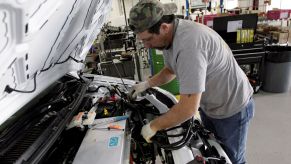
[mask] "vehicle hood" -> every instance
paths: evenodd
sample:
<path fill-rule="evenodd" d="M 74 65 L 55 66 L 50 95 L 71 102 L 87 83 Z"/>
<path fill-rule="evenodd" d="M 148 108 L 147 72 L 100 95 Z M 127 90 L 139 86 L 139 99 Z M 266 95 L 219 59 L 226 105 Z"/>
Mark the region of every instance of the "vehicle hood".
<path fill-rule="evenodd" d="M 84 66 L 83 62 L 87 53 L 101 29 L 111 8 L 111 0 L 69 0 L 65 1 L 53 0 L 43 0 L 39 1 L 31 0 L 1 0 L 0 5 L 0 78 L 0 125 L 16 112 L 36 97 L 54 82 L 66 74 L 71 73 L 76 75 Z"/>

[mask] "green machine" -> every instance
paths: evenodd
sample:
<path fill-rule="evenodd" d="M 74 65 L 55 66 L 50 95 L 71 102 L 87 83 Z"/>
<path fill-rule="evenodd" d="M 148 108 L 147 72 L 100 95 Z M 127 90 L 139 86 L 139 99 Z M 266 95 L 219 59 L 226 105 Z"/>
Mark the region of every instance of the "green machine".
<path fill-rule="evenodd" d="M 149 49 L 149 51 L 151 62 L 151 71 L 152 75 L 157 74 L 164 66 L 164 61 L 162 51 L 161 51 L 154 49 Z M 175 95 L 178 95 L 179 93 L 179 85 L 177 79 L 175 79 L 171 81 L 171 82 L 161 86 L 161 88 L 162 88 L 170 92 Z"/>

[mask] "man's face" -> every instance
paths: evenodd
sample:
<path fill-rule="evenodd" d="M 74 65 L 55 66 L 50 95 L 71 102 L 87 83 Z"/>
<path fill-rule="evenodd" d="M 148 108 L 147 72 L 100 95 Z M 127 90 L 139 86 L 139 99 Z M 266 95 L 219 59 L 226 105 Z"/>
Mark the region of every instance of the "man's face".
<path fill-rule="evenodd" d="M 162 33 L 158 34 L 153 33 L 149 33 L 148 30 L 145 31 L 137 34 L 137 38 L 141 41 L 143 42 L 145 48 L 153 48 L 161 50 L 165 49 L 169 44 L 166 39 L 163 35 Z"/>

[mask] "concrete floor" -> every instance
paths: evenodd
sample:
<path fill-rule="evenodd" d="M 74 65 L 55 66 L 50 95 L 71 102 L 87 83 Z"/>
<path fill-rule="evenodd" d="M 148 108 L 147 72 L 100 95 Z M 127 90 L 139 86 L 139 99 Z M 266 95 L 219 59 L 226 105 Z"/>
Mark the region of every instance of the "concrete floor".
<path fill-rule="evenodd" d="M 289 92 L 280 94 L 268 93 L 261 91 L 257 94 L 254 95 L 254 97 L 256 108 L 255 115 L 251 123 L 249 131 L 247 147 L 247 159 L 248 163 L 253 164 L 284 164 L 291 163 L 290 157 L 291 157 L 291 97 L 291 89 Z"/>

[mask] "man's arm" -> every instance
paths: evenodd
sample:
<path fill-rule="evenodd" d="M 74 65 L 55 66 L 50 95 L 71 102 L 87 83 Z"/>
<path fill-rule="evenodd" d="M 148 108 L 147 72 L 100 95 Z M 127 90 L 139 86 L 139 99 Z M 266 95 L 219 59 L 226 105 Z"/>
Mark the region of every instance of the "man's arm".
<path fill-rule="evenodd" d="M 180 101 L 169 110 L 168 112 L 161 116 L 151 121 L 150 128 L 155 131 L 158 131 L 163 129 L 170 128 L 184 122 L 189 119 L 197 113 L 200 102 L 201 97 L 201 93 L 196 93 L 198 94 L 184 94 L 180 95 Z"/>
<path fill-rule="evenodd" d="M 149 82 L 150 87 L 160 86 L 167 83 L 171 81 L 176 77 L 172 70 L 171 70 L 167 67 L 165 66 L 161 71 L 152 77 L 148 80 Z"/>
<path fill-rule="evenodd" d="M 163 84 L 167 83 L 172 80 L 176 77 L 175 75 L 169 68 L 165 67 L 160 71 L 160 72 L 149 79 L 143 82 L 136 84 L 132 86 L 132 90 L 129 93 L 129 98 L 131 99 L 135 99 L 138 93 L 142 92 L 151 87 L 159 86 Z"/>

